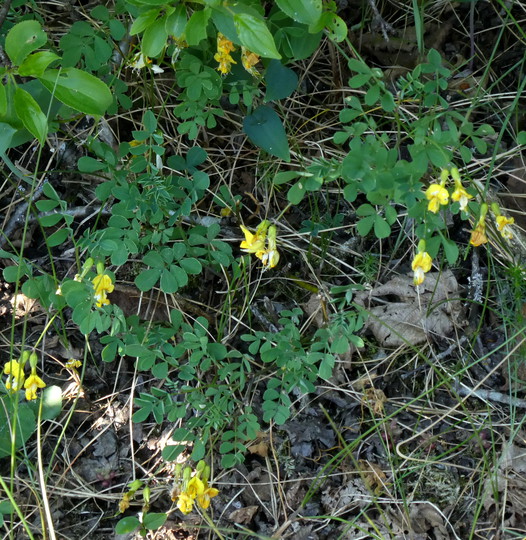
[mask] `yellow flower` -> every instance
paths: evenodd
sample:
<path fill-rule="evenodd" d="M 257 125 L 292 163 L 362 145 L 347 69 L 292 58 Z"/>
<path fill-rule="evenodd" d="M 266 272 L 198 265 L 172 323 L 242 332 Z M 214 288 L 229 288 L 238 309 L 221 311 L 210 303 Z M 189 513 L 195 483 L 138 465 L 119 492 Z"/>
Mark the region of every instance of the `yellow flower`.
<path fill-rule="evenodd" d="M 70 359 L 66 362 L 65 367 L 69 369 L 74 369 L 80 367 L 81 367 L 82 363 L 80 360 L 76 360 L 72 358 L 73 359 Z"/>
<path fill-rule="evenodd" d="M 97 307 L 101 307 L 104 305 L 110 304 L 110 302 L 107 298 L 106 294 L 114 291 L 114 285 L 111 280 L 111 277 L 106 274 L 99 274 L 92 280 L 95 290 L 95 295 L 96 303 Z"/>
<path fill-rule="evenodd" d="M 488 242 L 488 239 L 485 233 L 486 227 L 485 220 L 488 210 L 488 206 L 485 202 L 481 205 L 480 216 L 478 222 L 475 228 L 471 233 L 470 244 L 476 247 Z"/>
<path fill-rule="evenodd" d="M 177 505 L 179 509 L 183 514 L 187 514 L 191 512 L 193 507 L 193 500 L 190 496 L 185 493 L 181 493 L 178 498 Z"/>
<path fill-rule="evenodd" d="M 468 202 L 472 197 L 464 188 L 459 180 L 455 180 L 455 189 L 451 196 L 451 200 L 455 202 L 459 202 L 460 208 L 461 211 L 465 211 L 467 207 Z"/>
<path fill-rule="evenodd" d="M 129 508 L 130 504 L 130 497 L 129 493 L 125 493 L 119 503 L 119 509 L 120 513 L 123 513 Z"/>
<path fill-rule="evenodd" d="M 268 230 L 267 245 L 267 249 L 261 252 L 257 252 L 256 255 L 262 261 L 263 265 L 269 268 L 274 268 L 278 264 L 280 256 L 277 250 L 276 242 L 277 230 L 275 226 L 271 225 Z"/>
<path fill-rule="evenodd" d="M 242 64 L 245 70 L 251 74 L 255 76 L 260 76 L 259 72 L 253 67 L 260 61 L 260 57 L 256 54 L 250 51 L 244 47 L 242 47 L 242 52 L 241 56 Z"/>
<path fill-rule="evenodd" d="M 429 202 L 428 206 L 428 210 L 433 213 L 437 213 L 441 205 L 448 205 L 449 194 L 446 188 L 441 185 L 437 184 L 431 184 L 426 191 L 425 194 Z"/>
<path fill-rule="evenodd" d="M 420 251 L 420 252 L 416 254 L 412 262 L 412 269 L 414 272 L 414 284 L 418 285 L 422 284 L 425 278 L 425 273 L 429 272 L 432 266 L 432 259 L 428 253 L 424 251 Z"/>
<path fill-rule="evenodd" d="M 241 242 L 240 246 L 242 250 L 248 253 L 262 253 L 265 248 L 265 241 L 269 224 L 268 220 L 264 220 L 257 228 L 255 234 L 252 234 L 247 228 L 242 225 L 240 227 L 245 236 L 245 240 Z"/>
<path fill-rule="evenodd" d="M 485 222 L 481 222 L 483 223 L 478 223 L 474 230 L 472 231 L 470 240 L 470 244 L 476 247 L 488 242 L 488 239 L 485 233 Z"/>
<path fill-rule="evenodd" d="M 496 218 L 497 228 L 500 233 L 501 233 L 502 237 L 509 240 L 513 238 L 513 233 L 510 226 L 514 224 L 514 218 L 508 218 L 499 214 Z"/>
<path fill-rule="evenodd" d="M 37 389 L 46 387 L 45 382 L 33 371 L 27 379 L 24 384 L 24 388 L 26 389 L 26 400 L 33 400 L 37 398 Z"/>
<path fill-rule="evenodd" d="M 193 499 L 196 499 L 199 495 L 203 493 L 205 488 L 203 481 L 196 475 L 189 480 L 185 493 Z"/>
<path fill-rule="evenodd" d="M 231 64 L 236 64 L 232 57 L 229 53 L 235 51 L 235 48 L 232 42 L 226 38 L 223 34 L 219 33 L 217 35 L 217 52 L 214 56 L 214 59 L 219 63 L 218 70 L 223 74 L 228 74 L 231 70 Z"/>
<path fill-rule="evenodd" d="M 23 384 L 25 379 L 25 375 L 23 369 L 23 364 L 22 364 L 15 360 L 9 360 L 4 366 L 4 373 L 8 376 L 5 385 L 6 389 L 10 390 L 15 392 L 21 388 Z"/>
<path fill-rule="evenodd" d="M 215 488 L 209 487 L 205 481 L 204 488 L 202 493 L 198 495 L 197 500 L 198 503 L 201 508 L 206 510 L 209 507 L 211 498 L 215 497 L 219 494 L 219 490 Z"/>

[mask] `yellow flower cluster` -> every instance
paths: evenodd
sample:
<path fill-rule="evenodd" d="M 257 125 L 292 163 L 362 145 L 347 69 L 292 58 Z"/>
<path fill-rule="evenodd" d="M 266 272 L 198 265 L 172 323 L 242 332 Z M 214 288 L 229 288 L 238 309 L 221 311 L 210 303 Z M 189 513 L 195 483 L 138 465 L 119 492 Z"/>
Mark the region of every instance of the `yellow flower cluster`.
<path fill-rule="evenodd" d="M 486 233 L 486 218 L 488 211 L 488 205 L 484 202 L 481 206 L 480 215 L 477 223 L 471 234 L 470 244 L 476 247 L 488 242 L 488 239 Z M 495 221 L 499 232 L 504 239 L 509 240 L 513 238 L 513 232 L 511 227 L 514 223 L 514 218 L 510 218 L 503 216 L 497 203 L 492 203 L 491 208 L 492 211 L 495 216 Z"/>
<path fill-rule="evenodd" d="M 271 225 L 268 220 L 263 220 L 258 226 L 254 234 L 242 225 L 240 227 L 245 236 L 245 240 L 241 242 L 240 246 L 242 250 L 248 253 L 252 253 L 261 260 L 264 266 L 268 268 L 273 268 L 278 264 L 280 256 L 277 247 L 277 229 L 275 225 Z"/>
<path fill-rule="evenodd" d="M 219 494 L 218 490 L 209 486 L 208 481 L 210 474 L 210 467 L 202 460 L 197 464 L 195 476 L 191 477 L 192 471 L 190 467 L 186 467 L 183 472 L 183 478 L 182 489 L 175 488 L 172 494 L 172 500 L 177 500 L 177 506 L 183 514 L 187 514 L 191 512 L 196 501 L 199 507 L 206 510 L 210 505 L 211 499 Z"/>
<path fill-rule="evenodd" d="M 425 251 L 425 241 L 420 241 L 418 248 L 418 252 L 415 256 L 412 262 L 412 269 L 414 273 L 414 284 L 419 285 L 423 283 L 425 278 L 425 273 L 429 272 L 432 266 L 432 259 L 430 255 Z"/>
<path fill-rule="evenodd" d="M 19 361 L 12 359 L 5 364 L 3 370 L 7 377 L 5 384 L 6 389 L 14 393 L 23 387 L 25 391 L 26 400 L 35 400 L 37 397 L 37 390 L 46 387 L 45 382 L 36 374 L 36 368 L 38 361 L 38 357 L 35 352 L 24 351 Z M 24 371 L 24 366 L 29 359 L 31 369 L 31 373 L 26 379 Z"/>
<path fill-rule="evenodd" d="M 217 52 L 214 56 L 214 58 L 218 63 L 219 65 L 217 69 L 220 73 L 224 74 L 228 74 L 231 70 L 231 65 L 236 63 L 230 54 L 232 52 L 236 50 L 232 42 L 225 37 L 222 33 L 217 33 Z"/>
<path fill-rule="evenodd" d="M 98 308 L 111 303 L 107 297 L 107 293 L 111 293 L 114 289 L 114 285 L 109 275 L 103 273 L 99 273 L 92 281 L 95 290 L 95 294 L 96 304 Z"/>
<path fill-rule="evenodd" d="M 256 70 L 254 66 L 259 63 L 260 57 L 256 54 L 250 51 L 244 47 L 242 47 L 241 59 L 242 63 L 244 69 L 252 75 L 256 77 L 261 77 L 260 73 Z"/>
<path fill-rule="evenodd" d="M 443 169 L 440 176 L 440 184 L 434 183 L 429 186 L 425 193 L 428 203 L 428 210 L 433 213 L 437 213 L 441 206 L 444 206 L 448 204 L 450 195 L 445 186 L 450 174 L 454 181 L 455 188 L 451 196 L 451 200 L 454 202 L 459 202 L 461 212 L 462 211 L 466 211 L 469 200 L 473 197 L 465 190 L 462 184 L 459 171 L 455 166 L 449 170 Z"/>

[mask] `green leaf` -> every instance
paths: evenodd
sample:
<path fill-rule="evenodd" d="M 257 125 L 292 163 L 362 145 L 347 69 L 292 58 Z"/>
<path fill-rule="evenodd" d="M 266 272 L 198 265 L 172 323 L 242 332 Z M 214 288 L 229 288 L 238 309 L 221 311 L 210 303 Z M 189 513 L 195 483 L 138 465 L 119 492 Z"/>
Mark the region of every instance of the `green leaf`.
<path fill-rule="evenodd" d="M 362 236 L 366 236 L 371 230 L 373 226 L 375 223 L 375 216 L 370 215 L 364 218 L 357 222 L 356 226 L 359 234 Z"/>
<path fill-rule="evenodd" d="M 161 274 L 160 285 L 161 290 L 166 293 L 170 294 L 175 292 L 179 289 L 179 285 L 177 277 L 168 269 L 164 269 Z"/>
<path fill-rule="evenodd" d="M 7 95 L 5 86 L 0 82 L 0 116 L 2 116 L 6 114 L 7 110 Z"/>
<path fill-rule="evenodd" d="M 284 171 L 276 174 L 273 181 L 275 185 L 279 185 L 284 184 L 288 182 L 297 178 L 299 174 L 295 171 Z"/>
<path fill-rule="evenodd" d="M 142 291 L 145 292 L 151 290 L 158 280 L 160 275 L 160 269 L 156 268 L 152 268 L 143 271 L 136 277 L 134 281 L 136 286 Z"/>
<path fill-rule="evenodd" d="M 374 224 L 374 230 L 375 236 L 379 239 L 388 238 L 391 233 L 391 228 L 387 222 L 382 218 L 377 215 Z"/>
<path fill-rule="evenodd" d="M 78 111 L 88 114 L 99 116 L 104 114 L 106 110 L 113 102 L 113 96 L 107 85 L 99 79 L 90 74 L 75 68 L 65 68 L 61 70 L 47 70 L 39 79 L 46 88 L 59 100 L 70 107 Z"/>
<path fill-rule="evenodd" d="M 160 12 L 160 9 L 151 9 L 140 14 L 134 21 L 131 27 L 130 32 L 132 36 L 139 34 L 155 22 Z"/>
<path fill-rule="evenodd" d="M 287 198 L 290 203 L 295 205 L 299 204 L 304 197 L 306 192 L 303 182 L 298 181 L 290 188 L 287 194 Z"/>
<path fill-rule="evenodd" d="M 167 34 L 179 38 L 183 35 L 187 23 L 187 19 L 186 10 L 185 6 L 181 4 L 177 6 L 172 14 L 167 17 L 165 26 Z"/>
<path fill-rule="evenodd" d="M 143 517 L 143 524 L 146 529 L 151 530 L 157 530 L 166 522 L 167 518 L 167 513 L 145 513 Z"/>
<path fill-rule="evenodd" d="M 146 57 L 157 57 L 166 45 L 168 36 L 166 30 L 166 17 L 161 17 L 145 29 L 141 44 L 141 50 Z"/>
<path fill-rule="evenodd" d="M 46 116 L 43 113 L 40 107 L 33 97 L 26 91 L 19 87 L 15 90 L 14 99 L 15 111 L 27 130 L 43 145 L 45 141 L 48 131 L 48 125 Z"/>
<path fill-rule="evenodd" d="M 12 433 L 11 428 L 15 412 L 13 399 L 8 396 L 4 396 L 0 398 L 0 458 L 11 455 L 11 447 Z M 30 406 L 25 403 L 19 403 L 18 408 L 17 429 L 14 446 L 15 450 L 22 447 L 36 429 L 36 425 L 35 416 Z"/>
<path fill-rule="evenodd" d="M 276 3 L 281 10 L 290 18 L 298 22 L 309 25 L 317 23 L 322 13 L 322 0 L 276 0 Z"/>
<path fill-rule="evenodd" d="M 18 72 L 21 76 L 25 76 L 40 77 L 52 62 L 60 59 L 60 57 L 51 51 L 41 51 L 29 55 L 19 67 Z"/>
<path fill-rule="evenodd" d="M 517 144 L 522 145 L 526 145 L 526 131 L 520 131 L 517 135 Z"/>
<path fill-rule="evenodd" d="M 27 20 L 19 23 L 11 28 L 6 37 L 5 44 L 5 50 L 14 65 L 19 66 L 29 54 L 39 48 L 47 42 L 47 35 L 42 29 L 41 24 L 35 20 Z"/>
<path fill-rule="evenodd" d="M 81 156 L 78 161 L 78 168 L 80 172 L 86 172 L 91 173 L 99 171 L 105 169 L 107 165 L 104 163 L 93 158 L 89 156 Z"/>
<path fill-rule="evenodd" d="M 326 12 L 323 17 L 324 24 L 327 29 L 328 36 L 330 40 L 337 42 L 341 42 L 347 37 L 348 29 L 346 24 L 342 18 L 335 14 L 331 12 Z"/>
<path fill-rule="evenodd" d="M 244 131 L 252 142 L 256 145 L 269 153 L 290 163 L 290 154 L 289 147 L 284 127 L 279 117 L 275 111 L 267 106 L 260 106 L 250 115 L 245 118 L 243 122 L 243 127 Z"/>
<path fill-rule="evenodd" d="M 206 8 L 199 11 L 195 11 L 189 19 L 185 30 L 186 40 L 189 46 L 197 46 L 201 41 L 207 37 L 207 27 L 211 12 L 210 8 Z"/>
<path fill-rule="evenodd" d="M 59 386 L 53 385 L 54 386 L 49 386 L 44 389 L 42 395 L 42 420 L 50 420 L 56 418 L 60 413 L 62 409 L 62 391 Z"/>
<path fill-rule="evenodd" d="M 202 266 L 200 262 L 194 258 L 184 258 L 179 263 L 186 273 L 191 274 L 200 274 L 202 270 Z"/>
<path fill-rule="evenodd" d="M 441 239 L 444 250 L 447 260 L 450 265 L 454 265 L 458 259 L 459 253 L 459 248 L 456 242 L 452 240 L 448 239 L 441 234 Z"/>
<path fill-rule="evenodd" d="M 277 50 L 273 38 L 264 21 L 249 14 L 234 14 L 234 24 L 238 34 L 242 45 L 254 53 L 262 57 L 279 59 L 282 57 Z"/>
<path fill-rule="evenodd" d="M 295 90 L 298 84 L 298 76 L 292 69 L 285 67 L 279 60 L 271 60 L 268 67 L 264 78 L 267 86 L 264 101 L 267 102 L 285 98 L 290 96 Z"/>
<path fill-rule="evenodd" d="M 6 123 L 0 122 L 0 153 L 4 153 L 10 146 L 13 136 L 17 131 L 15 128 Z"/>
<path fill-rule="evenodd" d="M 133 516 L 130 516 L 123 518 L 118 521 L 115 527 L 115 534 L 126 534 L 130 533 L 134 531 L 140 527 L 141 523 L 137 517 Z"/>

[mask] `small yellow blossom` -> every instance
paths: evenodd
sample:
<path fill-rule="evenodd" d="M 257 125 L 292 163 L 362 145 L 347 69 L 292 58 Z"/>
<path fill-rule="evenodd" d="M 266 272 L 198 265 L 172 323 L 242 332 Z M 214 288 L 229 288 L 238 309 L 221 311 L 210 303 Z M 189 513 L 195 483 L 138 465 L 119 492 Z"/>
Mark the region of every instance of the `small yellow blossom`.
<path fill-rule="evenodd" d="M 242 52 L 241 56 L 242 64 L 245 70 L 254 76 L 260 76 L 259 72 L 253 67 L 260 61 L 260 57 L 256 54 L 250 51 L 244 47 L 242 47 Z"/>
<path fill-rule="evenodd" d="M 130 497 L 129 493 L 125 493 L 119 503 L 119 509 L 120 513 L 123 513 L 129 508 L 130 504 Z"/>
<path fill-rule="evenodd" d="M 276 242 L 277 230 L 275 226 L 271 225 L 268 230 L 267 244 L 267 248 L 262 252 L 256 253 L 256 256 L 262 261 L 263 265 L 269 268 L 274 268 L 278 264 L 280 256 L 277 250 Z"/>
<path fill-rule="evenodd" d="M 242 250 L 248 253 L 262 253 L 265 248 L 265 242 L 268 228 L 270 224 L 267 220 L 263 220 L 257 228 L 255 234 L 252 234 L 247 228 L 242 225 L 240 227 L 245 236 L 245 240 L 241 242 L 240 246 Z"/>
<path fill-rule="evenodd" d="M 25 380 L 24 387 L 26 390 L 26 400 L 33 400 L 37 398 L 37 389 L 46 387 L 45 382 L 33 371 L 30 376 Z"/>
<path fill-rule="evenodd" d="M 111 280 L 110 276 L 106 274 L 99 274 L 92 280 L 95 290 L 95 295 L 96 303 L 97 307 L 101 307 L 104 305 L 110 304 L 110 302 L 107 298 L 107 293 L 111 293 L 114 289 L 114 285 Z"/>
<path fill-rule="evenodd" d="M 211 498 L 215 497 L 219 494 L 219 490 L 215 488 L 209 487 L 205 481 L 203 492 L 197 496 L 197 501 L 200 507 L 205 510 L 209 507 Z"/>
<path fill-rule="evenodd" d="M 415 256 L 412 262 L 412 269 L 414 273 L 414 284 L 418 285 L 422 284 L 425 278 L 425 273 L 429 272 L 432 266 L 432 258 L 427 252 L 423 251 L 419 251 Z"/>
<path fill-rule="evenodd" d="M 177 505 L 179 509 L 183 514 L 187 514 L 191 512 L 193 507 L 193 500 L 189 495 L 185 493 L 181 493 L 178 498 Z"/>
<path fill-rule="evenodd" d="M 514 224 L 514 218 L 508 218 L 502 215 L 498 215 L 496 218 L 497 228 L 500 233 L 501 233 L 502 237 L 509 240 L 513 238 L 513 232 L 510 226 Z"/>
<path fill-rule="evenodd" d="M 186 490 L 186 494 L 193 499 L 196 499 L 199 495 L 203 493 L 205 488 L 203 481 L 197 475 L 189 480 Z"/>
<path fill-rule="evenodd" d="M 455 202 L 459 202 L 460 208 L 461 211 L 465 211 L 467 207 L 469 201 L 472 197 L 464 188 L 461 182 L 455 179 L 455 189 L 451 196 L 451 200 Z"/>
<path fill-rule="evenodd" d="M 236 50 L 232 42 L 225 37 L 222 33 L 217 33 L 217 52 L 214 56 L 214 58 L 218 63 L 219 65 L 217 69 L 219 71 L 223 74 L 228 74 L 231 70 L 231 64 L 235 64 L 238 62 L 235 62 L 230 54 L 232 52 Z"/>
<path fill-rule="evenodd" d="M 5 385 L 6 389 L 16 392 L 18 390 L 23 386 L 25 378 L 24 370 L 23 369 L 23 364 L 15 360 L 9 360 L 4 366 L 4 373 L 8 376 Z"/>
<path fill-rule="evenodd" d="M 479 219 L 476 226 L 472 232 L 470 240 L 470 244 L 476 247 L 488 242 L 488 239 L 485 232 L 486 230 L 486 225 L 485 220 L 487 213 L 488 209 L 488 205 L 484 202 L 481 206 L 481 211 Z"/>
<path fill-rule="evenodd" d="M 428 210 L 433 213 L 437 213 L 441 205 L 447 205 L 449 198 L 449 194 L 446 188 L 439 184 L 431 184 L 428 188 L 425 193 L 426 197 L 429 201 L 428 206 Z"/>
<path fill-rule="evenodd" d="M 81 367 L 82 363 L 80 360 L 78 360 L 71 358 L 73 359 L 70 359 L 66 362 L 65 367 L 69 369 L 75 369 Z"/>

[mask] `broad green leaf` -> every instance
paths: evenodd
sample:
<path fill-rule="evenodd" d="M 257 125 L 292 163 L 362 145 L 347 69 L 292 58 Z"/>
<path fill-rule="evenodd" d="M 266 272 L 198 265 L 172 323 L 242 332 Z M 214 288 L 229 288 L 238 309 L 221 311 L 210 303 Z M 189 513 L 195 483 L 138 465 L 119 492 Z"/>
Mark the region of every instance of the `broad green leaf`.
<path fill-rule="evenodd" d="M 88 114 L 99 116 L 104 114 L 107 109 L 113 102 L 113 97 L 111 92 L 107 85 L 99 79 L 92 75 L 76 68 L 65 68 L 61 70 L 51 69 L 46 71 L 39 79 L 46 88 L 59 100 L 70 107 L 78 111 Z"/>
<path fill-rule="evenodd" d="M 306 192 L 304 184 L 301 182 L 297 182 L 290 188 L 287 194 L 287 198 L 290 203 L 295 205 L 299 204 L 304 197 Z"/>
<path fill-rule="evenodd" d="M 29 55 L 19 67 L 18 72 L 21 76 L 27 76 L 38 77 L 42 76 L 45 71 L 49 66 L 53 62 L 60 59 L 60 57 L 51 51 L 41 51 Z"/>
<path fill-rule="evenodd" d="M 12 399 L 8 396 L 3 396 L 0 400 L 0 458 L 12 455 L 11 454 L 12 425 L 14 414 L 14 404 Z M 18 408 L 17 429 L 14 446 L 17 450 L 27 441 L 36 428 L 35 416 L 30 406 L 25 403 L 19 403 Z"/>
<path fill-rule="evenodd" d="M 53 385 L 45 388 L 42 393 L 42 420 L 48 420 L 56 418 L 62 410 L 62 391 L 60 387 L 55 385 Z"/>
<path fill-rule="evenodd" d="M 167 34 L 174 37 L 179 38 L 183 35 L 187 23 L 187 19 L 186 10 L 185 6 L 181 4 L 175 8 L 175 11 L 166 18 L 166 22 L 165 26 Z"/>
<path fill-rule="evenodd" d="M 4 153 L 10 146 L 13 136 L 17 130 L 10 125 L 4 122 L 0 122 L 0 154 Z"/>
<path fill-rule="evenodd" d="M 275 111 L 267 106 L 260 106 L 250 115 L 245 118 L 243 122 L 243 129 L 253 143 L 267 152 L 288 162 L 290 161 L 290 154 L 289 147 L 284 127 L 279 117 Z"/>
<path fill-rule="evenodd" d="M 135 35 L 139 34 L 155 22 L 160 12 L 160 9 L 152 9 L 147 11 L 140 14 L 134 21 L 131 27 L 130 31 L 130 35 Z"/>
<path fill-rule="evenodd" d="M 133 516 L 130 516 L 123 518 L 118 521 L 115 527 L 115 534 L 128 534 L 134 531 L 140 527 L 141 523 L 137 517 Z"/>
<path fill-rule="evenodd" d="M 280 59 L 281 57 L 275 46 L 274 39 L 264 21 L 254 16 L 246 14 L 234 14 L 234 22 L 241 44 L 252 52 L 262 57 Z"/>
<path fill-rule="evenodd" d="M 47 119 L 40 107 L 33 97 L 26 91 L 18 87 L 14 94 L 14 99 L 15 111 L 27 130 L 43 145 L 48 133 L 48 126 Z"/>
<path fill-rule="evenodd" d="M 7 95 L 5 86 L 0 82 L 0 116 L 3 116 L 7 111 Z"/>
<path fill-rule="evenodd" d="M 19 66 L 29 54 L 39 48 L 47 42 L 47 35 L 42 29 L 41 24 L 35 20 L 27 20 L 19 23 L 11 28 L 6 37 L 5 44 L 5 50 L 14 65 Z"/>
<path fill-rule="evenodd" d="M 167 513 L 145 513 L 143 517 L 143 524 L 146 529 L 151 530 L 156 530 L 162 526 L 166 522 L 167 518 Z"/>
<path fill-rule="evenodd" d="M 161 274 L 160 285 L 161 290 L 166 293 L 169 294 L 176 292 L 179 288 L 178 278 L 168 269 L 164 269 Z"/>
<path fill-rule="evenodd" d="M 165 28 L 166 18 L 162 17 L 146 28 L 144 32 L 141 44 L 141 50 L 146 57 L 157 57 L 166 45 L 168 36 Z"/>
<path fill-rule="evenodd" d="M 286 183 L 297 178 L 299 174 L 295 171 L 284 171 L 276 174 L 273 181 L 274 184 L 279 185 Z"/>
<path fill-rule="evenodd" d="M 264 77 L 266 84 L 266 92 L 264 102 L 267 102 L 288 97 L 296 90 L 298 83 L 298 76 L 292 69 L 285 67 L 279 60 L 271 60 Z"/>
<path fill-rule="evenodd" d="M 389 237 L 391 233 L 391 228 L 385 220 L 379 216 L 377 216 L 374 223 L 374 230 L 375 236 L 379 239 L 381 239 Z"/>
<path fill-rule="evenodd" d="M 342 18 L 335 14 L 327 11 L 324 15 L 324 21 L 327 31 L 329 39 L 338 43 L 343 41 L 347 37 L 348 29 L 346 24 Z"/>
<path fill-rule="evenodd" d="M 276 0 L 276 3 L 281 10 L 289 17 L 298 22 L 309 25 L 315 24 L 320 18 L 322 11 L 322 0 Z"/>
<path fill-rule="evenodd" d="M 207 25 L 212 11 L 208 8 L 194 12 L 188 21 L 185 31 L 186 39 L 188 45 L 193 46 L 198 45 L 201 41 L 207 37 Z"/>
<path fill-rule="evenodd" d="M 160 275 L 160 269 L 156 268 L 152 268 L 143 271 L 137 276 L 134 281 L 136 286 L 142 291 L 145 292 L 151 290 L 158 280 Z"/>

